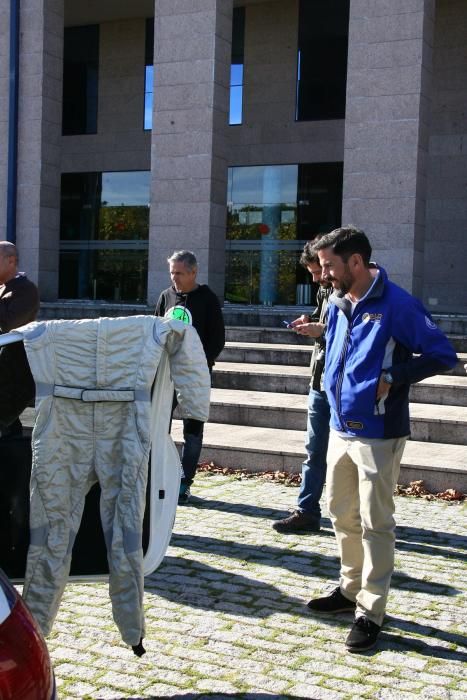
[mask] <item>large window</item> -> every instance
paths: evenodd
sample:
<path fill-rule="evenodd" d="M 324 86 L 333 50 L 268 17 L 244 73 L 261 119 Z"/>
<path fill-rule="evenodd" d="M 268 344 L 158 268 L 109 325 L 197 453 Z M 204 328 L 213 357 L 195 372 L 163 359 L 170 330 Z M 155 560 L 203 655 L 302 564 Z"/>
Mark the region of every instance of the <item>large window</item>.
<path fill-rule="evenodd" d="M 92 134 L 97 133 L 98 87 L 99 41 L 99 28 L 97 24 L 88 26 L 65 28 L 64 33 L 64 58 L 62 131 L 64 135 Z"/>
<path fill-rule="evenodd" d="M 149 222 L 150 174 L 146 171 L 129 172 L 75 173 L 62 174 L 60 237 L 59 297 L 63 298 L 145 303 L 147 293 L 147 265 Z"/>
<path fill-rule="evenodd" d="M 245 20 L 245 7 L 239 7 L 233 9 L 232 38 L 231 67 L 230 78 L 230 98 L 229 121 L 229 125 L 237 125 L 242 123 L 243 115 L 243 82 L 244 60 L 244 42 Z"/>
<path fill-rule="evenodd" d="M 148 130 L 152 129 L 153 101 L 154 59 L 154 18 L 150 18 L 146 20 L 145 44 L 145 80 L 144 109 L 144 129 Z"/>
<path fill-rule="evenodd" d="M 342 187 L 342 163 L 326 163 L 322 164 L 276 165 L 230 168 L 228 178 L 227 266 L 225 299 L 231 303 L 272 305 L 277 304 L 291 305 L 313 303 L 315 289 L 311 284 L 311 278 L 298 262 L 305 242 L 320 233 L 328 232 L 341 224 Z"/>
<path fill-rule="evenodd" d="M 343 119 L 345 115 L 349 12 L 349 0 L 300 0 L 299 15 L 296 120 L 312 120 Z"/>

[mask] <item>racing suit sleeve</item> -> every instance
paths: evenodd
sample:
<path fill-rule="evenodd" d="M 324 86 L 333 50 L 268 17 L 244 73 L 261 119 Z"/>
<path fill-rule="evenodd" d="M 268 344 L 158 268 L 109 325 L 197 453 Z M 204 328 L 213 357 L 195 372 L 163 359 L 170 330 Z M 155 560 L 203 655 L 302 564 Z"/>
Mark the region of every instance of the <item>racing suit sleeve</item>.
<path fill-rule="evenodd" d="M 169 356 L 170 370 L 180 411 L 183 418 L 191 418 L 203 422 L 208 421 L 210 399 L 211 381 L 204 350 L 197 332 L 193 327 L 176 320 L 163 320 L 164 330 L 167 334 L 165 344 Z"/>

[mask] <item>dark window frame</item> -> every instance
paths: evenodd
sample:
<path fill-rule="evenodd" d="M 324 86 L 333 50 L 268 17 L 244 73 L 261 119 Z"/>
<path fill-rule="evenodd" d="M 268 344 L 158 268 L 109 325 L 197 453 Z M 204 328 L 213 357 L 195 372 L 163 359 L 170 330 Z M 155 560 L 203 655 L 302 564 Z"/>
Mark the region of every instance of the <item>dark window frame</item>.
<path fill-rule="evenodd" d="M 153 83 L 154 57 L 154 17 L 146 18 L 145 27 L 145 64 L 144 87 L 143 123 L 143 131 L 149 131 L 152 129 L 153 103 L 154 95 Z M 150 109 L 150 117 L 148 114 L 148 109 Z"/>
<path fill-rule="evenodd" d="M 62 173 L 61 184 L 59 291 L 60 298 L 97 300 L 126 303 L 145 303 L 147 292 L 147 274 L 149 239 L 150 171 L 142 170 Z M 127 176 L 145 174 L 144 182 L 148 191 L 141 190 L 141 179 L 130 183 L 109 180 L 107 176 L 118 175 Z"/>
<path fill-rule="evenodd" d="M 350 0 L 299 0 L 299 16 L 297 46 L 297 71 L 295 113 L 295 121 L 310 121 L 340 119 L 345 119 L 349 12 Z"/>
<path fill-rule="evenodd" d="M 229 116 L 229 126 L 241 125 L 243 122 L 243 98 L 244 76 L 244 51 L 245 29 L 245 7 L 233 7 L 232 28 L 231 69 L 230 72 L 230 93 Z M 233 121 L 233 108 L 234 96 L 233 89 L 239 97 L 238 101 L 240 105 L 239 110 L 239 120 Z M 234 66 L 242 68 L 235 70 Z M 239 81 L 238 74 L 242 74 Z"/>
<path fill-rule="evenodd" d="M 64 31 L 63 82 L 62 117 L 62 134 L 66 136 L 71 135 L 89 135 L 98 133 L 98 99 L 99 77 L 99 24 L 74 27 L 66 27 Z"/>

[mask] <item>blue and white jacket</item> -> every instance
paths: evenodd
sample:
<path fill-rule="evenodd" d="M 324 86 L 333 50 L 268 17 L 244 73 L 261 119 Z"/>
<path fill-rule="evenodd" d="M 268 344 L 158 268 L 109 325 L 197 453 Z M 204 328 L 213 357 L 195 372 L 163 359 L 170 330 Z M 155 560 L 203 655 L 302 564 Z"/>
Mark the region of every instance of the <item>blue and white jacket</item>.
<path fill-rule="evenodd" d="M 326 361 L 324 385 L 331 408 L 331 428 L 355 437 L 370 438 L 395 438 L 410 435 L 408 394 L 410 385 L 425 378 L 448 370 L 456 364 L 457 357 L 447 338 L 437 327 L 419 300 L 388 280 L 385 270 L 378 267 L 380 273 L 369 292 L 355 307 L 352 313 L 350 301 L 335 292 L 330 298 L 326 336 Z M 390 371 L 394 381 L 386 398 L 376 402 L 376 392 L 382 370 Z"/>

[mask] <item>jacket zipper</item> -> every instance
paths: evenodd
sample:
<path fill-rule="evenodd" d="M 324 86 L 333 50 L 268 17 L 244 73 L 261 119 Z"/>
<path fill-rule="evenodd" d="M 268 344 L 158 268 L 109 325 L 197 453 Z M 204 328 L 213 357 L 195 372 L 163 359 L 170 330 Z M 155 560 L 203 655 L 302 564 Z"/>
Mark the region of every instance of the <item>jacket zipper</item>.
<path fill-rule="evenodd" d="M 343 424 L 341 413 L 341 393 L 344 375 L 345 360 L 350 337 L 351 329 L 351 324 L 352 323 L 348 322 L 348 326 L 345 337 L 339 361 L 340 365 L 340 369 L 336 385 L 336 406 L 340 424 L 342 432 L 345 432 L 345 428 Z"/>

